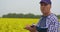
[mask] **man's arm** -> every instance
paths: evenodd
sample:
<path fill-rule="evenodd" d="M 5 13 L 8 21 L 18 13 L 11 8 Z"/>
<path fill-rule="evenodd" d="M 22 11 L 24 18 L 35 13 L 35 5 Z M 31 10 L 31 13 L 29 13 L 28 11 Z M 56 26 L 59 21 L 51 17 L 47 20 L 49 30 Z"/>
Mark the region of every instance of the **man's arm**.
<path fill-rule="evenodd" d="M 47 32 L 48 28 L 44 28 L 38 27 L 36 25 L 36 30 L 39 32 Z"/>

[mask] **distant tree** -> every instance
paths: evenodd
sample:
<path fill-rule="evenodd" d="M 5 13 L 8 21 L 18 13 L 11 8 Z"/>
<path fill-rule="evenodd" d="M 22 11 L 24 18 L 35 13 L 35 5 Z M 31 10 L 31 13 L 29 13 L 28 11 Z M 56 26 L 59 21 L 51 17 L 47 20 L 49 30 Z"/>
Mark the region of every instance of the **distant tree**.
<path fill-rule="evenodd" d="M 15 18 L 16 17 L 16 13 L 10 13 L 6 16 L 9 18 Z"/>
<path fill-rule="evenodd" d="M 22 14 L 17 14 L 17 17 L 20 18 L 24 18 L 24 14 L 20 13 Z"/>
<path fill-rule="evenodd" d="M 7 18 L 7 15 L 4 15 L 1 17 L 6 18 Z"/>
<path fill-rule="evenodd" d="M 23 15 L 28 18 L 34 18 L 35 15 L 30 13 L 28 14 Z"/>
<path fill-rule="evenodd" d="M 1 16 L 4 18 L 12 18 L 16 17 L 16 13 L 9 13 L 6 15 Z"/>
<path fill-rule="evenodd" d="M 60 15 L 58 15 L 57 16 L 60 20 Z"/>

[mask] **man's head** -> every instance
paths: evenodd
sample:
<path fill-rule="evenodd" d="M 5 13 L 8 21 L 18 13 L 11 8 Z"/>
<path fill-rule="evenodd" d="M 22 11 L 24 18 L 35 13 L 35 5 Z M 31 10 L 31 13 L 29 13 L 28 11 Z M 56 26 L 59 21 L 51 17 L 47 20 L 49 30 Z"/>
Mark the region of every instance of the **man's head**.
<path fill-rule="evenodd" d="M 41 12 L 44 14 L 50 13 L 51 3 L 51 1 L 49 0 L 41 0 L 40 3 Z"/>

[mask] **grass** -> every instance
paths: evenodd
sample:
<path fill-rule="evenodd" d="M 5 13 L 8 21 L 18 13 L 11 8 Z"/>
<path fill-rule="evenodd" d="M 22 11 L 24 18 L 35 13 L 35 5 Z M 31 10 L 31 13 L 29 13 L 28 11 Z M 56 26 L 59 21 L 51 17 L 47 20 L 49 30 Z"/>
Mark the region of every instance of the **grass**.
<path fill-rule="evenodd" d="M 27 24 L 32 25 L 34 22 L 35 24 L 40 20 L 38 19 L 33 19 L 25 18 L 27 19 L 23 18 L 0 18 L 0 32 L 29 32 L 29 31 L 24 29 L 24 28 Z"/>
<path fill-rule="evenodd" d="M 29 32 L 29 31 L 24 29 L 24 28 L 27 24 L 32 25 L 33 23 L 38 24 L 36 23 L 40 20 L 39 19 L 35 19 L 25 18 L 0 18 L 0 32 Z M 59 21 L 60 21 L 60 20 L 59 19 Z"/>

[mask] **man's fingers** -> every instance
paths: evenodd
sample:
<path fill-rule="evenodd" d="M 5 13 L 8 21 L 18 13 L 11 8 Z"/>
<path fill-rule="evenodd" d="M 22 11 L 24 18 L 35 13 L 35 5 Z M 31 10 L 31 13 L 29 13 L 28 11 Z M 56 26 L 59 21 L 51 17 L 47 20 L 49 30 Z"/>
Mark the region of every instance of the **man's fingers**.
<path fill-rule="evenodd" d="M 30 30 L 31 28 L 29 25 L 24 28 L 25 29 Z"/>

